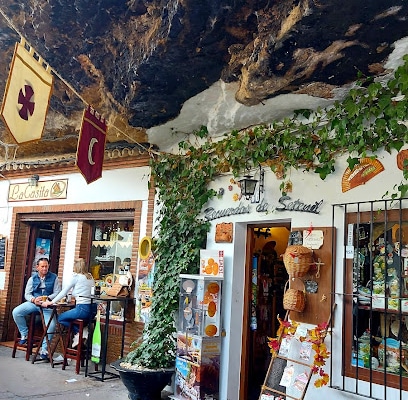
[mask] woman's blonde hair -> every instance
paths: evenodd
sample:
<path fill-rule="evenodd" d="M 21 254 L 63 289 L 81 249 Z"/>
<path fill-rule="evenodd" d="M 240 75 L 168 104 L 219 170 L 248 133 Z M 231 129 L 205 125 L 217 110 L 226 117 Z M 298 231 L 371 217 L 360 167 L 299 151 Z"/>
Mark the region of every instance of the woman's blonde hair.
<path fill-rule="evenodd" d="M 86 263 L 85 265 L 85 261 L 83 258 L 79 258 L 77 259 L 76 260 L 75 258 L 73 271 L 76 273 L 85 275 L 87 278 L 88 279 L 93 279 L 93 277 L 87 270 Z"/>

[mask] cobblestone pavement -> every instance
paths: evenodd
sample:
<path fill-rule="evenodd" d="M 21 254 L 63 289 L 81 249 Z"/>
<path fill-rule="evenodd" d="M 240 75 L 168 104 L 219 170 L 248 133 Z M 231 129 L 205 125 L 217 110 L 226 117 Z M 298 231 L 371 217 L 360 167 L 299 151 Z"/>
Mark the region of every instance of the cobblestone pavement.
<path fill-rule="evenodd" d="M 65 370 L 62 370 L 61 365 L 55 365 L 53 369 L 50 363 L 41 361 L 34 364 L 29 361 L 25 361 L 25 353 L 21 351 L 17 351 L 15 359 L 11 358 L 12 348 L 0 345 L 0 400 L 7 399 L 20 400 L 38 398 L 45 400 L 85 400 L 89 399 L 108 400 L 124 400 L 128 399 L 128 394 L 126 389 L 121 380 L 117 378 L 105 380 L 101 382 L 93 378 L 84 376 L 84 367 L 78 376 L 75 372 L 75 365 L 68 365 Z M 169 392 L 163 392 L 163 399 L 168 399 Z"/>

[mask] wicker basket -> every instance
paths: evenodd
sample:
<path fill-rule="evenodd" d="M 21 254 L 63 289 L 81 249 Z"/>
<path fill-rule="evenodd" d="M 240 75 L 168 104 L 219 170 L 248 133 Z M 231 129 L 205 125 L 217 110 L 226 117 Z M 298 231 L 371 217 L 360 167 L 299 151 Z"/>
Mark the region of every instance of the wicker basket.
<path fill-rule="evenodd" d="M 313 262 L 312 255 L 312 250 L 308 248 L 301 245 L 289 245 L 286 249 L 283 259 L 285 267 L 288 273 L 289 277 L 301 277 L 307 274 Z"/>
<path fill-rule="evenodd" d="M 284 288 L 283 305 L 284 309 L 286 310 L 298 312 L 303 312 L 304 308 L 305 308 L 306 302 L 305 287 L 303 281 L 298 278 L 292 278 L 287 281 Z M 301 282 L 303 287 L 303 290 L 288 287 L 290 280 L 294 281 L 296 279 Z"/>

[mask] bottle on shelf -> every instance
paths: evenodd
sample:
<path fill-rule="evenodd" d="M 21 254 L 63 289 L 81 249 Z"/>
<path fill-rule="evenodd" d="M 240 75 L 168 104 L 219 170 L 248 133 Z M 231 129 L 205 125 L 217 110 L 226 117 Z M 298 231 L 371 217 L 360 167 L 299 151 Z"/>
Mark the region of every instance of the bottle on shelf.
<path fill-rule="evenodd" d="M 97 241 L 103 240 L 102 239 L 102 233 L 103 233 L 102 229 L 100 225 L 97 225 L 95 228 L 94 236 L 94 240 Z"/>
<path fill-rule="evenodd" d="M 102 226 L 102 240 L 104 241 L 108 240 L 108 226 L 103 223 Z"/>

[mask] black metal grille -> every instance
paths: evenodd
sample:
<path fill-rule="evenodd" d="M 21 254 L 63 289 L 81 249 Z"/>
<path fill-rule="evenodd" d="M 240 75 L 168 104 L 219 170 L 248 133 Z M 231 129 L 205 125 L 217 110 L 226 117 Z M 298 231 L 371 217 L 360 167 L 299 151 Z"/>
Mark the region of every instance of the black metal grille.
<path fill-rule="evenodd" d="M 342 313 L 342 322 L 340 331 L 340 319 L 336 317 L 331 346 L 332 355 L 342 353 L 341 368 L 336 367 L 337 359 L 332 359 L 331 387 L 346 392 L 380 400 L 404 398 L 408 395 L 403 389 L 408 387 L 408 199 L 399 199 L 337 204 L 333 205 L 332 224 L 341 233 L 336 236 L 343 241 L 343 254 L 333 254 L 332 265 L 336 265 L 337 272 L 341 267 L 345 274 L 332 274 L 338 278 L 332 282 L 336 301 Z"/>

